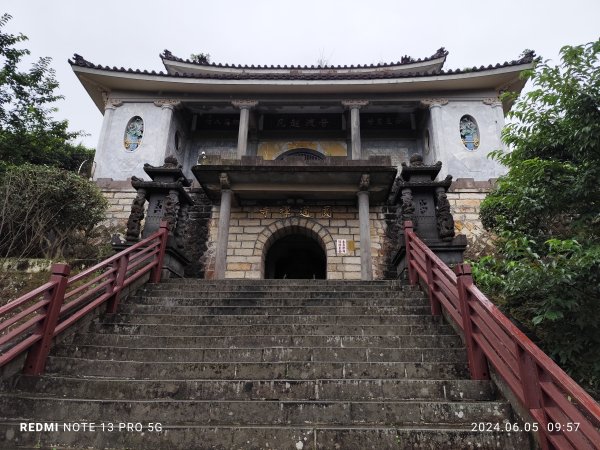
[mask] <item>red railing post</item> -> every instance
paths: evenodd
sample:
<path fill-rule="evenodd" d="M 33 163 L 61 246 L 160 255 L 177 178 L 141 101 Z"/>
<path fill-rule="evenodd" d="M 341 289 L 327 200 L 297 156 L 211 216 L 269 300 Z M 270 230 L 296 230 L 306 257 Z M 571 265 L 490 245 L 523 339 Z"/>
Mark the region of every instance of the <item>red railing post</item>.
<path fill-rule="evenodd" d="M 539 370 L 537 365 L 531 356 L 519 343 L 513 335 L 518 361 L 519 377 L 523 393 L 523 399 L 526 408 L 530 410 L 535 420 L 540 422 L 541 433 L 538 433 L 539 443 L 542 450 L 546 450 L 550 448 L 547 436 L 545 432 L 547 428 L 547 418 L 544 408 L 543 399 L 540 382 Z"/>
<path fill-rule="evenodd" d="M 112 264 L 116 268 L 114 276 L 114 280 L 111 286 L 112 295 L 107 302 L 106 313 L 111 314 L 115 314 L 118 308 L 120 293 L 123 287 L 127 272 L 127 268 L 129 261 L 129 254 L 123 255 Z"/>
<path fill-rule="evenodd" d="M 404 222 L 404 237 L 406 252 L 406 265 L 408 272 L 408 279 L 410 285 L 415 285 L 417 282 L 417 275 L 416 271 L 412 265 L 412 261 L 411 240 L 409 233 L 413 233 L 413 225 L 412 221 L 408 220 Z"/>
<path fill-rule="evenodd" d="M 50 280 L 57 283 L 53 289 L 45 295 L 50 296 L 50 301 L 46 308 L 45 317 L 39 324 L 39 333 L 42 337 L 30 349 L 27 356 L 23 372 L 27 375 L 40 375 L 44 372 L 46 363 L 60 312 L 63 303 L 68 280 L 68 276 L 70 272 L 70 266 L 66 264 L 53 264 Z"/>
<path fill-rule="evenodd" d="M 471 273 L 471 267 L 467 264 L 457 264 L 454 270 L 457 276 L 457 285 L 459 305 L 466 345 L 468 361 L 471 378 L 475 380 L 485 380 L 489 379 L 489 370 L 487 364 L 487 360 L 482 350 L 476 342 L 473 335 L 473 325 L 471 317 L 471 312 L 468 297 L 467 287 L 473 284 Z"/>
<path fill-rule="evenodd" d="M 426 271 L 427 276 L 428 294 L 431 307 L 431 311 L 432 315 L 437 316 L 441 315 L 441 305 L 435 294 L 436 288 L 434 281 L 433 272 L 432 261 L 428 253 L 425 253 Z"/>
<path fill-rule="evenodd" d="M 162 232 L 160 236 L 160 242 L 159 251 L 157 255 L 158 261 L 157 265 L 154 268 L 151 273 L 149 283 L 159 283 L 161 279 L 161 276 L 164 263 L 169 230 L 168 226 L 168 222 L 163 220 L 160 224 L 160 231 Z"/>

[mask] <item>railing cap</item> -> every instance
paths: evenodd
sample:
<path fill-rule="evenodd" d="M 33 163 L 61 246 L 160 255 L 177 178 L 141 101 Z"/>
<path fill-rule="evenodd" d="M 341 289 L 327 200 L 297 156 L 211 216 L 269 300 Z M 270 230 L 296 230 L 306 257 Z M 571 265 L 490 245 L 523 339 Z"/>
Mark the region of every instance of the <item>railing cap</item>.
<path fill-rule="evenodd" d="M 51 273 L 54 275 L 67 276 L 70 274 L 70 265 L 63 263 L 57 263 L 52 265 L 51 269 Z"/>
<path fill-rule="evenodd" d="M 454 271 L 457 276 L 471 276 L 472 272 L 471 267 L 469 264 L 464 264 L 460 263 L 462 264 L 458 264 L 454 267 Z"/>

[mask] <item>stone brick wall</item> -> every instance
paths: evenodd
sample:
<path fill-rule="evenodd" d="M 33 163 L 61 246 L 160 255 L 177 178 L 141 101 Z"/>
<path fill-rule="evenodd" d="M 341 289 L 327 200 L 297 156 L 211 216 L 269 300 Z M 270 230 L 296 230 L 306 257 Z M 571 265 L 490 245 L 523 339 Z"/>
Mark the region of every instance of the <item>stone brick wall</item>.
<path fill-rule="evenodd" d="M 360 237 L 358 211 L 355 206 L 331 206 L 332 218 L 322 217 L 322 206 L 309 207 L 310 218 L 298 217 L 284 218 L 278 208 L 274 208 L 265 216 L 259 211 L 261 207 L 245 207 L 231 208 L 230 231 L 228 245 L 226 278 L 251 278 L 258 279 L 263 277 L 265 255 L 271 243 L 287 234 L 296 233 L 304 234 L 319 240 L 327 255 L 327 279 L 361 279 L 360 256 Z M 373 275 L 375 279 L 382 278 L 385 267 L 382 248 L 385 231 L 384 217 L 381 207 L 371 207 L 370 212 L 371 238 L 371 250 L 373 257 Z M 214 269 L 214 260 L 218 230 L 219 207 L 214 205 L 209 230 L 209 239 L 207 253 L 207 265 L 206 278 L 212 278 Z M 343 255 L 336 254 L 335 241 L 339 239 L 347 239 L 349 246 L 347 254 Z"/>
<path fill-rule="evenodd" d="M 132 203 L 136 195 L 136 191 L 131 185 L 130 180 L 122 181 L 116 181 L 108 179 L 100 179 L 95 182 L 109 203 L 107 211 L 106 218 L 102 225 L 112 228 L 119 232 L 124 234 Z"/>
<path fill-rule="evenodd" d="M 465 254 L 465 258 L 470 259 L 475 259 L 491 251 L 493 247 L 493 235 L 485 230 L 479 218 L 480 204 L 486 196 L 493 188 L 494 184 L 494 180 L 484 182 L 461 178 L 455 181 L 448 192 L 448 197 L 455 223 L 455 229 L 457 234 L 463 234 L 467 236 L 468 242 L 468 246 Z"/>

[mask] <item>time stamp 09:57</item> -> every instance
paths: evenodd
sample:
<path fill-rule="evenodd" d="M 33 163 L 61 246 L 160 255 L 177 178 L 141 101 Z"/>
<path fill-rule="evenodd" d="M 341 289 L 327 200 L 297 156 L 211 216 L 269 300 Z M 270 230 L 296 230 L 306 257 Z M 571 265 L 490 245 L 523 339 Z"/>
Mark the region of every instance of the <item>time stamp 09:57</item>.
<path fill-rule="evenodd" d="M 564 423 L 556 422 L 549 422 L 545 425 L 534 422 L 515 423 L 507 422 L 502 423 L 486 422 L 473 422 L 471 431 L 478 432 L 536 432 L 542 430 L 549 432 L 577 432 L 580 426 L 580 422 L 568 422 Z"/>

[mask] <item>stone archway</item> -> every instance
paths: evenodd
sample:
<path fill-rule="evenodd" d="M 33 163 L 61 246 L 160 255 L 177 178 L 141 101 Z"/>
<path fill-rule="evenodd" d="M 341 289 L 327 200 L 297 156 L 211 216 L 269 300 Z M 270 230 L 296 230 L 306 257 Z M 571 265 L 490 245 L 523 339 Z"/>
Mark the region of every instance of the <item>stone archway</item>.
<path fill-rule="evenodd" d="M 326 260 L 326 274 L 329 279 L 329 264 L 330 258 L 335 256 L 335 246 L 334 241 L 329 232 L 321 225 L 315 221 L 307 218 L 290 218 L 277 221 L 265 227 L 258 237 L 254 250 L 254 256 L 261 258 L 261 278 L 265 278 L 265 259 L 272 245 L 279 240 L 287 236 L 298 235 L 304 236 L 313 240 L 319 245 L 325 254 Z"/>

